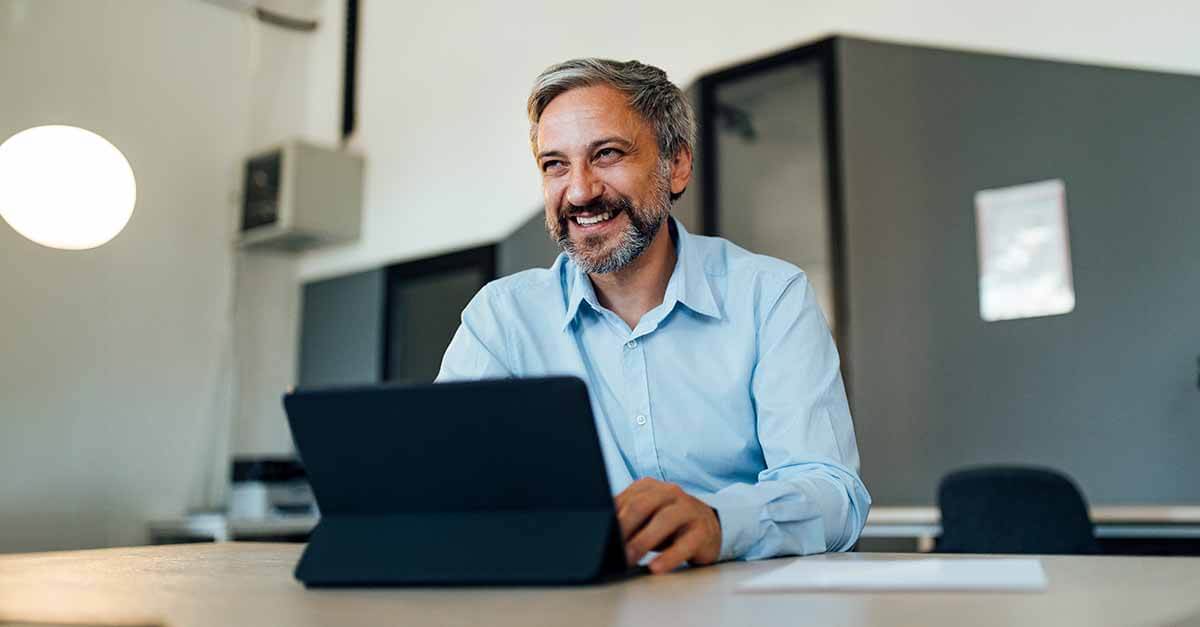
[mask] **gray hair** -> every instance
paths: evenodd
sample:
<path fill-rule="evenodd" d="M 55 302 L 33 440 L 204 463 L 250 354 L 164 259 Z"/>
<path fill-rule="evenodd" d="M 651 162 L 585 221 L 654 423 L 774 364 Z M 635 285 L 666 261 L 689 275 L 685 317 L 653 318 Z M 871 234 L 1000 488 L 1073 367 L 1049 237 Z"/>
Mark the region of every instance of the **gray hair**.
<path fill-rule="evenodd" d="M 547 68 L 536 79 L 527 104 L 531 144 L 536 155 L 538 122 L 544 110 L 554 98 L 573 89 L 603 84 L 616 88 L 627 96 L 629 105 L 653 127 L 661 159 L 669 162 L 683 149 L 694 150 L 696 125 L 692 108 L 679 88 L 668 80 L 666 73 L 659 68 L 633 60 L 624 62 L 595 58 L 581 58 L 569 60 Z"/>

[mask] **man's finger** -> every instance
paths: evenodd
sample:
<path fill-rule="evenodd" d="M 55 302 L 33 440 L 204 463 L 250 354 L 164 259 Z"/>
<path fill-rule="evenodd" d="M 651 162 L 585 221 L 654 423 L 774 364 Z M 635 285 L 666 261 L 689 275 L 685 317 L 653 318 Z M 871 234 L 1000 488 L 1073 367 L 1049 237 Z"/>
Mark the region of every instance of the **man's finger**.
<path fill-rule="evenodd" d="M 696 526 L 690 526 L 678 538 L 650 563 L 649 567 L 652 573 L 659 574 L 671 572 L 693 557 L 703 543 L 703 534 Z"/>
<path fill-rule="evenodd" d="M 622 533 L 622 539 L 627 541 L 647 523 L 655 513 L 673 501 L 674 495 L 665 490 L 654 490 L 644 492 L 624 501 L 624 505 L 617 508 L 617 517 Z"/>
<path fill-rule="evenodd" d="M 632 483 L 619 493 L 614 499 L 615 505 L 618 510 L 630 500 L 636 498 L 637 495 L 648 490 L 654 490 L 660 487 L 661 482 L 648 478 L 642 478 Z"/>
<path fill-rule="evenodd" d="M 653 516 L 628 542 L 626 547 L 627 559 L 630 565 L 636 564 L 649 550 L 662 544 L 689 522 L 689 512 L 680 506 L 668 505 L 657 511 Z"/>

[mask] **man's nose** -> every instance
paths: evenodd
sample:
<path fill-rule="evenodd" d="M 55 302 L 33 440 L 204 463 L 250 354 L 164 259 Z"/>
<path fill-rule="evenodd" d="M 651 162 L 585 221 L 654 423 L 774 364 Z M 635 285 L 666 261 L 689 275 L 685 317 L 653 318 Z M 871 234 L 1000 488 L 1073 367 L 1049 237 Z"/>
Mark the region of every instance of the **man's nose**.
<path fill-rule="evenodd" d="M 566 196 L 567 201 L 572 205 L 579 207 L 586 206 L 602 195 L 603 191 L 603 185 L 588 166 L 584 165 L 573 170 L 571 174 Z"/>

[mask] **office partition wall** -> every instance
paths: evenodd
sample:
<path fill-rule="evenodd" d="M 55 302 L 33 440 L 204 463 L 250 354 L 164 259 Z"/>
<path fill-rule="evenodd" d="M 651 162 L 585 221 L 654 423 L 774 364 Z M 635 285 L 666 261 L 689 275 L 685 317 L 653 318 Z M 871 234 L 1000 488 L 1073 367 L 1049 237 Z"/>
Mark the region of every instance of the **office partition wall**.
<path fill-rule="evenodd" d="M 530 268 L 550 266 L 559 250 L 546 234 L 540 209 L 528 221 L 498 243 L 392 264 L 386 267 L 307 283 L 303 286 L 298 383 L 300 387 L 384 382 L 427 382 L 435 379 L 444 353 L 459 323 L 461 312 L 478 290 L 492 279 Z"/>
<path fill-rule="evenodd" d="M 383 378 L 381 353 L 384 336 L 384 302 L 386 295 L 385 270 L 378 269 L 354 274 L 309 282 L 302 286 L 297 383 L 299 388 L 377 382 Z"/>
<path fill-rule="evenodd" d="M 489 245 L 392 265 L 387 267 L 308 283 L 303 287 L 298 386 L 305 387 L 384 382 L 429 382 L 436 376 L 444 352 L 459 323 L 461 311 L 480 288 L 495 277 L 496 246 Z"/>
<path fill-rule="evenodd" d="M 383 380 L 399 382 L 430 382 L 437 376 L 443 354 L 459 325 L 461 312 L 480 288 L 495 277 L 496 247 L 489 245 L 390 266 L 387 270 L 387 295 L 384 333 Z"/>
<path fill-rule="evenodd" d="M 1200 336 L 1200 77 L 915 47 L 836 37 L 701 77 L 703 202 L 709 231 L 823 272 L 822 259 L 829 259 L 835 327 L 846 370 L 865 479 L 878 505 L 932 504 L 937 481 L 950 469 L 981 462 L 1053 465 L 1076 478 L 1093 504 L 1199 504 L 1200 391 L 1196 384 Z M 980 318 L 976 192 L 1050 180 L 1063 181 L 1076 305 L 1064 315 L 990 322 Z M 820 257 L 820 231 L 830 228 L 828 257 Z M 791 99 L 791 116 L 781 128 L 773 120 Z M 811 164 L 816 154 L 824 161 L 824 186 Z M 824 225 L 817 218 L 822 196 L 827 202 Z M 787 144 L 796 154 L 773 155 Z"/>
<path fill-rule="evenodd" d="M 705 97 L 703 120 L 711 168 L 703 172 L 711 178 L 711 196 L 706 198 L 705 230 L 720 235 L 752 251 L 789 261 L 804 269 L 826 317 L 835 333 L 838 329 L 836 273 L 839 269 L 837 254 L 839 232 L 832 229 L 836 219 L 830 199 L 825 95 L 828 45 L 821 45 L 766 62 L 738 67 L 706 78 L 703 82 Z"/>

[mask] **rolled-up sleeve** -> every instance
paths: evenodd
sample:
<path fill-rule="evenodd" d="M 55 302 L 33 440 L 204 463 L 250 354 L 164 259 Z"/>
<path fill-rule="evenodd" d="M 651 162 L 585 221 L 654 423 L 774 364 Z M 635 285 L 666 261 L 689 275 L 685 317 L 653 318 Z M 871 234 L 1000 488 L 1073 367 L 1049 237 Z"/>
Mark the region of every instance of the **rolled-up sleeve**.
<path fill-rule="evenodd" d="M 495 314 L 490 286 L 485 286 L 473 298 L 462 313 L 460 324 L 444 355 L 436 381 L 440 382 L 512 377 L 513 373 L 507 363 L 507 346 L 503 329 L 500 325 L 501 317 Z"/>
<path fill-rule="evenodd" d="M 721 559 L 758 559 L 781 555 L 797 555 L 847 550 L 855 544 L 867 518 L 871 499 L 858 474 L 859 458 L 836 347 L 805 274 L 799 273 L 788 282 L 764 318 L 758 336 L 758 358 L 751 380 L 758 435 L 766 466 L 754 484 L 738 483 L 701 498 L 718 512 L 722 528 Z"/>

